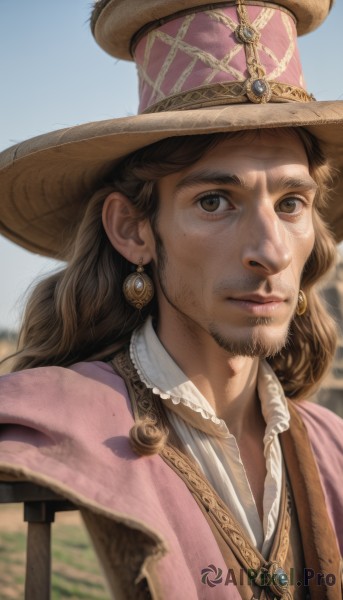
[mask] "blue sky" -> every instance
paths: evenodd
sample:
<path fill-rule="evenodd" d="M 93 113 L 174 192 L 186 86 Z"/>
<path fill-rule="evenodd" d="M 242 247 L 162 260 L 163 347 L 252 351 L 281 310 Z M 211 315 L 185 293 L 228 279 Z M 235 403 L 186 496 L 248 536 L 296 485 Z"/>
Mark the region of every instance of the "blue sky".
<path fill-rule="evenodd" d="M 137 109 L 136 75 L 134 65 L 113 59 L 98 48 L 90 33 L 88 22 L 92 3 L 85 0 L 0 0 L 0 52 L 1 56 L 0 73 L 1 88 L 0 135 L 0 150 L 20 141 L 52 130 L 87 122 L 135 114 Z M 325 23 L 316 31 L 299 39 L 299 44 L 307 87 L 318 100 L 343 99 L 343 2 L 337 2 Z M 25 291 L 34 280 L 56 266 L 54 262 L 25 251 L 0 236 L 0 327 L 16 328 L 23 304 Z"/>

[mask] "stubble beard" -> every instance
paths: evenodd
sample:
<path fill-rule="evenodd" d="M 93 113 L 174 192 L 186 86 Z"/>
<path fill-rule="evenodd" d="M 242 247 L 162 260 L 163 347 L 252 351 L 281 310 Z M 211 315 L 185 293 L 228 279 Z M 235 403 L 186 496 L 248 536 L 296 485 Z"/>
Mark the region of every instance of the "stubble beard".
<path fill-rule="evenodd" d="M 208 327 L 208 332 L 219 347 L 223 349 L 231 356 L 240 356 L 266 358 L 271 358 L 278 354 L 288 343 L 289 339 L 290 323 L 289 323 L 284 335 L 279 338 L 272 341 L 266 341 L 262 335 L 252 328 L 262 327 L 266 328 L 272 324 L 273 319 L 267 317 L 251 318 L 251 323 L 252 333 L 250 338 L 240 339 L 233 339 L 223 335 L 215 323 L 210 323 Z M 160 288 L 166 300 L 178 314 L 182 321 L 188 320 L 189 322 L 190 317 L 180 309 L 176 301 L 170 297 L 168 290 L 167 281 L 166 268 L 168 260 L 162 241 L 157 232 L 155 232 L 156 249 L 157 259 L 157 276 Z"/>
<path fill-rule="evenodd" d="M 289 326 L 286 333 L 278 339 L 275 339 L 271 342 L 265 340 L 263 334 L 260 334 L 252 329 L 252 333 L 250 339 L 234 339 L 224 336 L 218 329 L 215 323 L 211 323 L 209 327 L 209 332 L 214 341 L 231 356 L 240 356 L 266 358 L 271 358 L 278 354 L 287 345 L 289 338 Z M 250 327 L 267 327 L 271 325 L 273 319 L 265 318 L 253 319 Z"/>

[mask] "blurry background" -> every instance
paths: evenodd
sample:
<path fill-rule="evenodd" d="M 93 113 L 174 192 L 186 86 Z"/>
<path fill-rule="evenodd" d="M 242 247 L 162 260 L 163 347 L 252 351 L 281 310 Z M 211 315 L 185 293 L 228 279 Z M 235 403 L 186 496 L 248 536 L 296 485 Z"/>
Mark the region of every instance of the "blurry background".
<path fill-rule="evenodd" d="M 0 150 L 20 141 L 46 132 L 90 121 L 135 114 L 137 106 L 136 75 L 134 66 L 126 62 L 120 62 L 106 55 L 95 43 L 90 32 L 88 20 L 91 10 L 91 2 L 83 0 L 0 0 L 0 52 L 1 56 L 0 75 L 1 87 L 0 106 Z M 22 295 L 33 280 L 55 266 L 54 262 L 25 251 L 0 236 L 0 328 L 17 329 Z"/>

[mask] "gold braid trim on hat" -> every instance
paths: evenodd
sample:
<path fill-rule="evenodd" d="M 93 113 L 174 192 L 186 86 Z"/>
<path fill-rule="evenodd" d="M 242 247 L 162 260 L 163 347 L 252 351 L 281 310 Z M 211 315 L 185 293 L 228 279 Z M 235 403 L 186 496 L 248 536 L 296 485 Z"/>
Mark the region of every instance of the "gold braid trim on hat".
<path fill-rule="evenodd" d="M 247 81 L 235 82 L 218 83 L 198 88 L 168 97 L 152 105 L 145 110 L 142 114 L 179 110 L 188 110 L 214 106 L 252 102 L 254 102 L 252 98 L 247 95 Z M 268 84 L 270 88 L 271 94 L 268 102 L 280 103 L 285 102 L 309 102 L 315 99 L 303 89 L 292 85 L 269 81 Z M 259 99 L 254 103 L 262 103 Z"/>

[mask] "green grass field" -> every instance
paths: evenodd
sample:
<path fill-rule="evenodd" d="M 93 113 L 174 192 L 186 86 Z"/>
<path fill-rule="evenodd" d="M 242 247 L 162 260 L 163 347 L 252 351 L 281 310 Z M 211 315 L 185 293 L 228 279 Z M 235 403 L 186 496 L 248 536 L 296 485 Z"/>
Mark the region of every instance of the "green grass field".
<path fill-rule="evenodd" d="M 52 532 L 52 600 L 76 599 L 91 600 L 109 600 L 109 595 L 106 591 L 96 557 L 78 513 L 72 513 L 56 515 L 56 521 L 53 525 Z M 26 542 L 26 525 L 22 521 L 22 511 L 19 506 L 5 505 L 0 507 L 0 600 L 24 600 L 24 585 Z"/>

